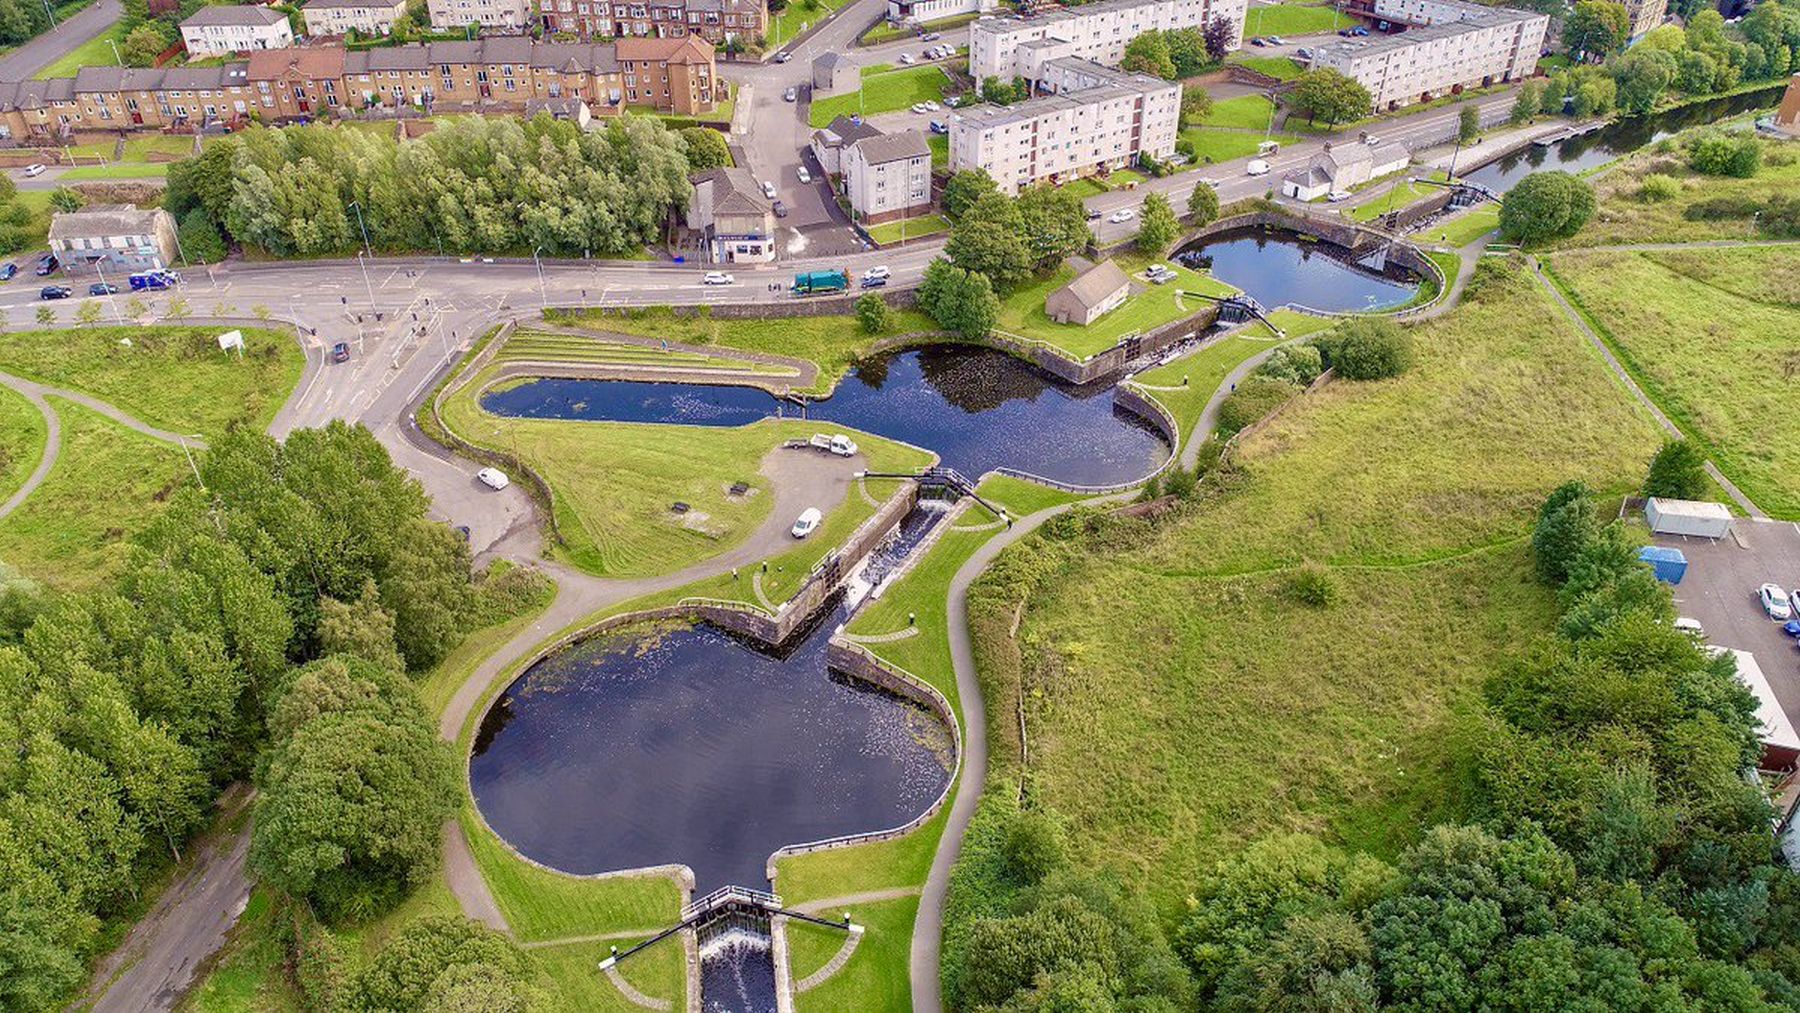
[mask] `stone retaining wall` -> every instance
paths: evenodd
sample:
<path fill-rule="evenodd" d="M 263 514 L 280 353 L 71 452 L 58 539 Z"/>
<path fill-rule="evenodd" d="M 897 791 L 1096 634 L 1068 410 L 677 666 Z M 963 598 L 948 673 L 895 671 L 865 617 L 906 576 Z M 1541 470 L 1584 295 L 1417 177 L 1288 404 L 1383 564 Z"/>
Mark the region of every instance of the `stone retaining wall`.
<path fill-rule="evenodd" d="M 772 642 L 783 642 L 823 605 L 860 561 L 894 529 L 913 508 L 918 498 L 919 484 L 914 480 L 904 480 L 899 490 L 894 494 L 843 543 L 824 558 L 814 569 L 806 584 L 781 608 L 776 620 L 779 637 Z"/>
<path fill-rule="evenodd" d="M 1353 252 L 1363 246 L 1391 241 L 1388 258 L 1423 276 L 1436 276 L 1440 273 L 1428 257 L 1409 240 L 1368 226 L 1352 222 L 1298 214 L 1283 209 L 1263 208 L 1217 220 L 1188 234 L 1175 245 L 1177 249 L 1239 229 L 1277 229 L 1316 237 Z"/>
<path fill-rule="evenodd" d="M 861 295 L 871 293 L 881 295 L 891 308 L 910 308 L 917 304 L 914 289 L 897 289 L 879 288 L 864 290 L 853 289 L 840 296 L 793 297 L 778 303 L 740 303 L 668 307 L 675 315 L 683 317 L 708 316 L 719 319 L 757 319 L 855 314 L 854 303 Z M 602 319 L 612 315 L 628 316 L 643 307 L 588 308 L 589 316 L 579 319 Z M 782 276 L 774 276 L 767 281 L 781 280 L 785 288 L 789 278 Z M 757 281 L 763 281 L 762 275 L 748 276 Z"/>

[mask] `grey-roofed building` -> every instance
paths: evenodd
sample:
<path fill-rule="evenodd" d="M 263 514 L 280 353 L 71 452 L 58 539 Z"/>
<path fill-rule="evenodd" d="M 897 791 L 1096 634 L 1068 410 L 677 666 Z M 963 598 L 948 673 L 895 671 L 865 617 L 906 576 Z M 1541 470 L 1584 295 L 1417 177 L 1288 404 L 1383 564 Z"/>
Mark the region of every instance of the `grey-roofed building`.
<path fill-rule="evenodd" d="M 841 153 L 845 147 L 863 138 L 879 135 L 881 131 L 863 120 L 840 115 L 834 118 L 828 125 L 813 132 L 810 147 L 822 170 L 829 175 L 839 174 L 842 170 Z"/>
<path fill-rule="evenodd" d="M 527 0 L 428 0 L 428 12 L 431 26 L 438 30 L 457 29 L 473 24 L 488 28 L 510 31 L 522 31 L 531 21 L 531 3 Z"/>
<path fill-rule="evenodd" d="M 1235 50 L 1241 41 L 1246 13 L 1246 0 L 1099 0 L 1031 16 L 983 17 L 970 26 L 969 72 L 977 83 L 992 75 L 1006 81 L 1018 76 L 1034 81 L 1043 63 L 1068 56 L 1116 67 L 1122 57 L 1126 43 L 1151 30 L 1201 29 L 1215 19 L 1223 19 L 1231 26 L 1228 47 Z"/>
<path fill-rule="evenodd" d="M 394 23 L 405 14 L 405 0 L 395 0 L 391 3 L 386 0 L 307 0 L 301 11 L 308 35 L 342 35 L 354 30 L 367 35 L 385 35 L 391 31 Z"/>
<path fill-rule="evenodd" d="M 1045 312 L 1050 319 L 1058 323 L 1086 326 L 1122 304 L 1130 293 L 1130 280 L 1112 260 L 1108 259 L 1092 266 L 1066 285 L 1053 291 L 1046 297 Z"/>
<path fill-rule="evenodd" d="M 819 96 L 853 90 L 860 86 L 861 76 L 861 67 L 842 52 L 830 51 L 814 59 L 812 66 L 812 85 L 815 98 Z"/>
<path fill-rule="evenodd" d="M 1375 14 L 1404 29 L 1395 33 L 1323 43 L 1312 50 L 1311 67 L 1336 70 L 1358 81 L 1370 92 L 1373 110 L 1388 110 L 1477 87 L 1523 79 L 1533 74 L 1548 31 L 1548 15 L 1453 0 L 1375 0 Z"/>
<path fill-rule="evenodd" d="M 931 151 L 924 135 L 916 128 L 893 133 L 880 133 L 860 138 L 842 151 L 842 185 L 856 218 L 867 226 L 917 215 L 931 208 Z"/>
<path fill-rule="evenodd" d="M 92 205 L 79 211 L 53 213 L 49 229 L 49 244 L 68 271 L 97 270 L 103 272 L 131 273 L 168 268 L 178 255 L 173 218 L 163 209 L 140 210 L 130 204 Z"/>
<path fill-rule="evenodd" d="M 695 190 L 685 212 L 684 225 L 703 247 L 709 261 L 714 263 L 767 262 L 776 258 L 773 205 L 748 169 L 733 167 L 706 170 L 689 175 Z"/>
<path fill-rule="evenodd" d="M 1306 169 L 1293 171 L 1283 178 L 1282 191 L 1284 195 L 1302 200 L 1312 200 L 1340 191 L 1347 192 L 1372 180 L 1405 169 L 1411 162 L 1410 150 L 1400 143 L 1388 143 L 1373 145 L 1351 142 L 1328 144 L 1325 150 L 1313 157 Z"/>
<path fill-rule="evenodd" d="M 204 6 L 180 24 L 183 46 L 190 56 L 207 57 L 263 49 L 276 49 L 294 44 L 294 36 L 288 16 L 272 8 L 252 4 Z"/>

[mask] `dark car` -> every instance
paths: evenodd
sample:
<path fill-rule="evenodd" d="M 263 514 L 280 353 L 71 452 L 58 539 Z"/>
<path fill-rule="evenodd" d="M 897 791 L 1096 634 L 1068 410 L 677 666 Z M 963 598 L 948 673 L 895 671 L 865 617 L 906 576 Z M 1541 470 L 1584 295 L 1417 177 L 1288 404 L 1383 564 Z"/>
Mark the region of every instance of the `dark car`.
<path fill-rule="evenodd" d="M 865 275 L 860 282 L 861 287 L 866 289 L 868 288 L 885 287 L 888 283 L 889 278 L 882 276 L 875 276 Z"/>
<path fill-rule="evenodd" d="M 38 261 L 35 272 L 39 276 L 46 276 L 57 270 L 61 264 L 55 254 L 45 254 Z"/>
<path fill-rule="evenodd" d="M 18 272 L 18 267 L 16 263 L 10 263 L 0 266 L 0 281 L 7 281 L 15 277 Z"/>
<path fill-rule="evenodd" d="M 780 200 L 778 199 L 773 201 L 772 209 L 776 217 L 781 218 L 785 218 L 788 214 L 788 207 Z"/>
<path fill-rule="evenodd" d="M 1090 221 L 1099 220 L 1102 216 L 1102 212 L 1092 208 L 1085 209 L 1085 216 L 1086 220 Z"/>
<path fill-rule="evenodd" d="M 40 300 L 53 300 L 70 298 L 73 290 L 67 286 L 51 285 L 40 289 Z"/>
<path fill-rule="evenodd" d="M 331 349 L 331 357 L 333 362 L 341 363 L 349 360 L 350 356 L 350 346 L 345 342 L 336 342 Z"/>
<path fill-rule="evenodd" d="M 1258 47 L 1263 47 L 1267 44 L 1262 37 L 1254 37 L 1249 40 L 1251 45 Z"/>
<path fill-rule="evenodd" d="M 88 289 L 88 294 L 92 296 L 98 296 L 115 294 L 118 290 L 115 286 L 109 283 L 96 282 L 91 284 Z"/>
<path fill-rule="evenodd" d="M 782 51 L 777 53 L 774 59 L 776 63 L 784 63 L 789 62 L 792 58 L 792 53 L 788 51 Z"/>

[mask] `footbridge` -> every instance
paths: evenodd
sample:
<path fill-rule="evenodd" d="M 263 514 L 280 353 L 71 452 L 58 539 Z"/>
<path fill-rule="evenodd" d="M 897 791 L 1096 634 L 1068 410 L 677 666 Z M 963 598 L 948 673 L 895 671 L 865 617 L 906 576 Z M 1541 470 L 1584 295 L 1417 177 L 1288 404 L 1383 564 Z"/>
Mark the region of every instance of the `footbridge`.
<path fill-rule="evenodd" d="M 842 921 L 833 921 L 784 907 L 781 898 L 774 893 L 730 884 L 682 906 L 680 921 L 621 952 L 614 948 L 614 952 L 598 965 L 602 971 L 609 970 L 627 958 L 685 930 L 701 930 L 718 922 L 749 918 L 765 924 L 776 915 L 848 932 L 852 924 L 847 914 Z"/>
<path fill-rule="evenodd" d="M 866 472 L 864 477 L 879 478 L 912 479 L 918 481 L 922 489 L 939 488 L 951 490 L 959 496 L 968 496 L 997 517 L 1007 516 L 1005 509 L 985 499 L 976 492 L 976 483 L 972 482 L 955 469 L 944 466 L 934 466 L 917 473 L 903 472 Z"/>
<path fill-rule="evenodd" d="M 1178 296 L 1209 300 L 1219 305 L 1218 321 L 1222 323 L 1242 323 L 1254 320 L 1262 323 L 1278 336 L 1285 337 L 1285 331 L 1269 318 L 1260 303 L 1247 295 L 1220 296 L 1178 289 Z"/>

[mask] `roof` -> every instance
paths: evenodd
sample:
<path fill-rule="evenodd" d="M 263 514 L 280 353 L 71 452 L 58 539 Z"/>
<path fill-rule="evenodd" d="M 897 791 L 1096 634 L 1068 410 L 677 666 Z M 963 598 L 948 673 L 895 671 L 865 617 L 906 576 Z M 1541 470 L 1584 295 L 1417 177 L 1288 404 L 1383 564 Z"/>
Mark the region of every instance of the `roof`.
<path fill-rule="evenodd" d="M 167 218 L 167 212 L 158 209 L 140 210 L 129 204 L 93 205 L 75 212 L 56 212 L 52 214 L 48 235 L 51 240 L 138 235 L 153 235 L 157 232 L 159 218 Z"/>
<path fill-rule="evenodd" d="M 1750 652 L 1725 648 L 1737 662 L 1737 675 L 1757 700 L 1757 716 L 1764 728 L 1759 737 L 1761 742 L 1789 749 L 1800 749 L 1800 735 L 1779 702 L 1767 678 Z"/>
<path fill-rule="evenodd" d="M 841 66 L 848 67 L 856 66 L 854 61 L 844 54 L 834 50 L 826 53 L 814 59 L 812 66 L 815 70 L 823 69 L 828 70 L 834 70 Z"/>
<path fill-rule="evenodd" d="M 614 43 L 618 59 L 636 61 L 658 61 L 682 64 L 711 64 L 714 58 L 714 47 L 699 35 L 686 35 L 678 38 L 620 38 Z"/>
<path fill-rule="evenodd" d="M 1129 279 L 1113 260 L 1108 259 L 1094 265 L 1063 287 L 1051 293 L 1051 299 L 1062 292 L 1074 297 L 1082 306 L 1091 307 L 1099 304 L 1125 286 L 1129 286 Z"/>
<path fill-rule="evenodd" d="M 390 10 L 394 8 L 403 6 L 404 0 L 308 0 L 302 9 L 347 9 L 366 8 Z"/>
<path fill-rule="evenodd" d="M 1284 176 L 1284 181 L 1308 187 L 1327 185 L 1331 183 L 1331 177 L 1321 166 L 1313 165 L 1303 169 L 1298 169 L 1289 173 Z"/>
<path fill-rule="evenodd" d="M 691 174 L 690 179 L 696 186 L 710 185 L 712 191 L 711 202 L 714 215 L 726 214 L 737 215 L 764 215 L 772 213 L 772 203 L 763 193 L 760 185 L 748 169 L 740 167 L 707 169 Z"/>
<path fill-rule="evenodd" d="M 892 133 L 880 133 L 860 138 L 847 146 L 857 150 L 865 161 L 871 164 L 880 164 L 918 157 L 930 158 L 931 154 L 930 147 L 923 134 L 914 128 Z"/>
<path fill-rule="evenodd" d="M 250 27 L 268 26 L 288 20 L 286 15 L 271 8 L 252 4 L 235 5 L 210 5 L 201 7 L 196 13 L 181 22 L 181 27 L 235 26 Z"/>
<path fill-rule="evenodd" d="M 1730 509 L 1718 502 L 1684 500 L 1655 497 L 1648 499 L 1647 508 L 1653 508 L 1660 514 L 1678 516 L 1731 519 Z"/>
<path fill-rule="evenodd" d="M 1503 7 L 1440 0 L 1433 6 L 1453 9 L 1458 13 L 1456 19 L 1421 25 L 1400 32 L 1326 42 L 1314 47 L 1314 62 L 1327 55 L 1351 59 L 1388 53 L 1426 42 L 1458 35 L 1470 31 L 1540 18 L 1547 19 L 1547 15 Z"/>
<path fill-rule="evenodd" d="M 840 147 L 847 146 L 863 139 L 880 135 L 881 131 L 865 121 L 840 115 L 835 117 L 827 126 L 814 131 L 813 135 L 814 140 L 828 147 Z"/>
<path fill-rule="evenodd" d="M 338 46 L 311 46 L 252 51 L 248 58 L 248 78 L 252 80 L 269 80 L 294 72 L 307 79 L 342 78 L 345 67 L 345 50 Z"/>

